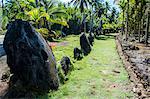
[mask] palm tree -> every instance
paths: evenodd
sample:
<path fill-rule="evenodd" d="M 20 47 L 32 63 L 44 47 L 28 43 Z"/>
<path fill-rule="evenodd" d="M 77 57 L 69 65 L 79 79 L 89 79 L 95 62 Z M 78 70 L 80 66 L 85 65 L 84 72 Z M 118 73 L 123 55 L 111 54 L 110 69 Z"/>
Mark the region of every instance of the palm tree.
<path fill-rule="evenodd" d="M 69 3 L 73 3 L 73 5 L 76 5 L 74 6 L 79 8 L 81 13 L 82 13 L 82 19 L 85 20 L 87 16 L 84 14 L 85 8 L 88 8 L 90 1 L 91 0 L 73 0 Z M 86 22 L 84 22 L 84 32 L 86 32 Z"/>
<path fill-rule="evenodd" d="M 146 47 L 148 45 L 148 41 L 149 33 L 149 27 L 150 23 L 149 25 L 150 19 L 150 12 L 148 10 L 147 17 L 147 21 L 146 32 L 145 39 Z"/>
<path fill-rule="evenodd" d="M 110 22 L 111 23 L 115 21 L 115 17 L 117 13 L 116 9 L 117 8 L 113 7 L 111 13 L 110 18 L 109 16 Z"/>
<path fill-rule="evenodd" d="M 144 19 L 145 15 L 143 14 L 146 13 L 145 11 L 147 7 L 146 4 L 146 2 L 149 2 L 149 0 L 116 0 L 114 1 L 119 1 L 120 3 L 119 2 L 120 7 L 122 10 L 125 9 L 123 12 L 123 14 L 126 9 L 126 31 L 125 36 L 126 34 L 126 40 L 127 40 L 129 32 L 129 30 L 133 30 L 134 27 L 134 29 L 133 33 L 136 34 L 138 34 L 138 39 L 140 43 L 141 32 L 142 30 L 145 26 L 141 24 L 143 24 L 145 20 Z M 136 35 L 133 36 L 137 37 Z M 129 5 L 130 3 L 130 7 Z M 124 13 L 123 16 L 124 17 Z M 122 19 L 124 20 L 124 18 Z M 123 3 L 124 2 L 126 3 Z"/>
<path fill-rule="evenodd" d="M 126 31 L 125 40 L 127 41 L 129 29 L 129 0 L 127 0 L 127 7 L 126 16 L 127 14 L 126 23 Z"/>
<path fill-rule="evenodd" d="M 91 6 L 92 12 L 91 10 L 91 15 L 89 16 L 91 16 L 90 29 L 90 34 L 93 30 L 93 25 L 94 21 L 93 23 L 94 19 L 93 16 L 94 18 L 94 14 L 96 11 L 94 13 L 94 10 L 102 3 L 98 0 L 91 0 L 90 4 Z"/>
<path fill-rule="evenodd" d="M 80 12 L 83 13 L 86 8 L 88 8 L 90 1 L 91 0 L 73 0 L 69 3 L 73 3 L 74 6 L 75 4 L 75 6 L 80 8 Z"/>
<path fill-rule="evenodd" d="M 146 4 L 146 0 L 135 0 L 136 4 L 135 2 L 135 6 L 139 5 L 139 19 L 138 17 L 139 25 L 139 32 L 138 30 L 139 37 L 139 41 L 140 43 L 141 30 L 142 21 L 143 11 L 145 9 L 143 9 Z"/>
<path fill-rule="evenodd" d="M 125 19 L 124 21 L 125 17 L 125 14 L 126 2 L 125 0 L 120 0 L 119 3 L 119 7 L 121 8 L 123 15 L 122 28 L 122 34 L 124 34 L 125 28 L 124 30 L 125 27 L 125 23 L 124 25 Z"/>
<path fill-rule="evenodd" d="M 102 19 L 102 14 L 103 16 L 106 11 L 106 8 L 104 4 L 101 3 L 103 2 L 97 1 L 99 2 L 95 2 L 94 8 L 95 6 L 94 10 L 95 8 L 95 13 L 94 11 L 96 18 L 94 18 L 98 20 L 97 21 L 96 23 L 99 23 L 97 25 L 97 29 L 101 31 L 99 32 L 102 32 L 102 24 L 103 26 L 102 22 L 103 24 Z"/>
<path fill-rule="evenodd" d="M 49 24 L 42 25 L 43 23 L 43 18 L 44 20 L 45 18 L 44 22 L 45 21 L 44 23 L 50 23 L 48 22 L 60 24 L 67 26 L 68 25 L 66 21 L 64 16 L 68 16 L 67 15 L 65 12 L 65 11 L 60 10 L 58 6 L 54 5 L 55 4 L 51 1 L 53 0 L 8 0 L 6 1 L 5 2 L 5 6 L 3 10 L 4 10 L 3 13 L 5 10 L 5 16 L 3 16 L 2 23 L 7 23 L 2 25 L 4 26 L 2 27 L 6 27 L 6 24 L 10 21 L 14 19 L 21 19 L 33 22 L 34 25 L 35 23 L 35 26 L 39 28 L 43 26 L 47 28 L 49 31 L 50 29 Z M 38 4 L 38 8 L 37 6 Z"/>
<path fill-rule="evenodd" d="M 27 2 L 28 1 L 20 0 L 22 1 L 16 0 L 10 0 L 6 2 L 5 7 L 5 14 L 9 19 L 10 20 L 18 18 L 23 18 L 24 20 L 25 16 L 25 10 L 28 9 Z"/>
<path fill-rule="evenodd" d="M 105 3 L 106 9 L 107 11 L 110 10 L 110 6 L 107 0 Z"/>
<path fill-rule="evenodd" d="M 101 18 L 102 14 L 104 14 L 105 7 L 104 4 L 103 5 L 100 1 L 95 8 L 96 13 L 99 18 Z"/>
<path fill-rule="evenodd" d="M 66 12 L 66 8 L 61 4 L 60 3 L 57 7 L 55 4 L 55 1 L 53 0 L 41 0 L 41 4 L 43 8 L 44 7 L 46 13 L 48 13 L 50 17 L 51 18 L 55 19 L 56 18 L 64 19 L 64 18 L 68 19 L 68 14 Z"/>
<path fill-rule="evenodd" d="M 124 20 L 124 15 L 126 7 L 127 4 L 126 17 L 126 29 L 125 36 L 125 40 L 127 40 L 129 29 L 128 30 L 129 26 L 128 25 L 129 21 L 128 23 L 129 19 L 129 2 L 131 1 L 127 0 L 128 1 L 124 0 L 114 0 L 114 2 L 119 1 L 119 5 L 122 10 L 123 14 L 123 22 Z M 124 31 L 124 22 L 123 25 L 123 29 L 122 34 L 125 34 L 123 33 Z"/>

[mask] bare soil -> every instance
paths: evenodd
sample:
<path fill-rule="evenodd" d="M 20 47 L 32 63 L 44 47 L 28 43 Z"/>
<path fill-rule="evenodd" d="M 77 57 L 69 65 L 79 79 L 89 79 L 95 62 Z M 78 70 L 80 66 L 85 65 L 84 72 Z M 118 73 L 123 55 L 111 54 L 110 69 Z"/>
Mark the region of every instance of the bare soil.
<path fill-rule="evenodd" d="M 4 77 L 1 77 L 9 71 L 9 69 L 6 63 L 6 56 L 2 56 L 4 57 L 0 57 L 0 98 L 3 96 L 8 88 L 8 79 L 3 78 L 5 79 L 1 79 Z"/>
<path fill-rule="evenodd" d="M 134 84 L 133 92 L 137 93 L 138 98 L 143 99 L 150 99 L 150 46 L 145 46 L 145 44 L 136 43 L 137 41 L 132 38 L 131 38 L 127 41 L 124 40 L 119 36 L 116 37 L 116 41 L 118 52 L 119 54 L 122 59 L 126 69 L 128 71 L 130 79 Z"/>

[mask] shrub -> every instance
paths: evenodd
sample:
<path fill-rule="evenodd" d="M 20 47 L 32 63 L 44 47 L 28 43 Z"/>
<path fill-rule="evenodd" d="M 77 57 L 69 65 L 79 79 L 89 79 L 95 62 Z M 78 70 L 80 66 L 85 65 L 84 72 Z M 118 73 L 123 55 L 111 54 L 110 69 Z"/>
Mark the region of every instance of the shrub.
<path fill-rule="evenodd" d="M 36 29 L 37 33 L 38 31 L 46 40 L 49 36 L 49 30 L 45 28 L 39 28 L 41 29 Z"/>

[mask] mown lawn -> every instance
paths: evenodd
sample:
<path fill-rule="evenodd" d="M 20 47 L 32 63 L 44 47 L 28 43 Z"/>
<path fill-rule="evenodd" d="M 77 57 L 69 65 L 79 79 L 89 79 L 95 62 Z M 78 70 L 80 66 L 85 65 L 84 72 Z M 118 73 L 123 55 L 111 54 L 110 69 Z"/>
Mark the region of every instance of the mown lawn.
<path fill-rule="evenodd" d="M 45 98 L 56 99 L 122 99 L 133 98 L 133 93 L 129 90 L 130 88 L 130 82 L 128 79 L 128 75 L 123 66 L 122 62 L 119 57 L 116 50 L 115 39 L 111 36 L 108 37 L 104 36 L 100 37 L 96 40 L 91 52 L 88 56 L 84 57 L 81 61 L 75 61 L 73 58 L 73 48 L 75 47 L 79 47 L 79 36 L 69 36 L 64 39 L 64 41 L 68 41 L 68 45 L 64 46 L 60 46 L 53 49 L 53 51 L 59 66 L 59 62 L 63 56 L 68 56 L 71 58 L 73 65 L 74 63 L 75 70 L 70 73 L 69 79 L 65 84 L 60 86 L 59 90 L 54 92 L 50 92 L 47 97 L 45 95 Z"/>

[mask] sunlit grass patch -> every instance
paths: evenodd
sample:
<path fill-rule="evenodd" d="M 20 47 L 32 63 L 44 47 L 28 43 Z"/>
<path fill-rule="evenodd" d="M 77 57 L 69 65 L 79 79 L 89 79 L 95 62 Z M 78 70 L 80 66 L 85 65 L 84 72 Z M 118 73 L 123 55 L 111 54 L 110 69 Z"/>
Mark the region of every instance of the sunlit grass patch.
<path fill-rule="evenodd" d="M 63 85 L 61 85 L 58 91 L 50 92 L 49 94 L 49 98 L 52 99 L 122 99 L 129 98 L 133 97 L 133 93 L 129 90 L 127 90 L 129 84 L 128 75 L 124 68 L 122 63 L 117 53 L 116 49 L 115 40 L 111 37 L 106 37 L 107 39 L 103 40 L 95 40 L 95 43 L 90 54 L 79 61 L 75 61 L 73 58 L 73 48 L 75 47 L 79 47 L 79 36 L 69 36 L 64 39 L 64 40 L 69 42 L 70 43 L 66 46 L 60 46 L 56 47 L 53 51 L 55 56 L 58 63 L 59 64 L 60 59 L 64 56 L 69 56 L 71 59 L 74 65 L 75 70 L 71 72 L 69 76 L 69 80 Z M 103 38 L 105 38 L 105 37 L 104 35 Z"/>

